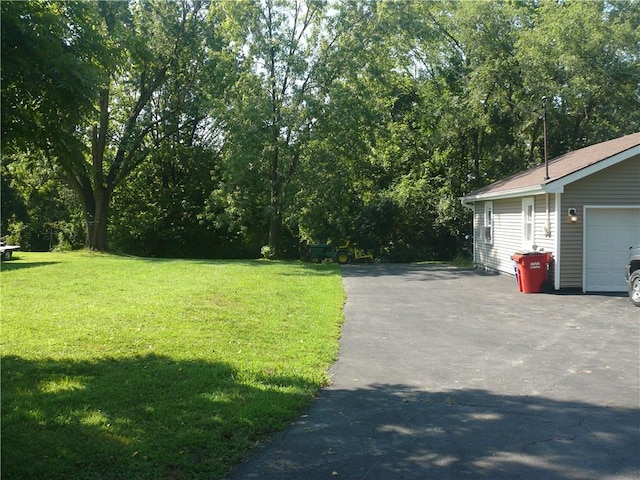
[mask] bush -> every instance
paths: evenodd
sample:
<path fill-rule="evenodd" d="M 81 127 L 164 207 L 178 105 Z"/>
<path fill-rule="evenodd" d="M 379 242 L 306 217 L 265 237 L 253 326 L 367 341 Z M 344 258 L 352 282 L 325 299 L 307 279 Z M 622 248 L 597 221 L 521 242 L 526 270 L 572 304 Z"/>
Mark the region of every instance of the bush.
<path fill-rule="evenodd" d="M 273 258 L 274 254 L 271 247 L 267 245 L 261 247 L 261 254 L 264 258 L 268 260 Z"/>

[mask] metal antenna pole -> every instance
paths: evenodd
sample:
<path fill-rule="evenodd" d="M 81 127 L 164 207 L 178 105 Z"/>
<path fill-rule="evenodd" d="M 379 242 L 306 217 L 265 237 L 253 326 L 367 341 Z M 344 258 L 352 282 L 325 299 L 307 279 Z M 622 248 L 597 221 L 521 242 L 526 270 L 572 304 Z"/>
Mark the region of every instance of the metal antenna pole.
<path fill-rule="evenodd" d="M 547 97 L 543 95 L 542 99 L 543 115 L 542 113 L 543 129 L 543 137 L 544 145 L 543 147 L 544 151 L 545 173 L 544 179 L 545 181 L 549 180 L 548 154 L 547 153 L 547 134 L 546 117 L 546 113 Z"/>

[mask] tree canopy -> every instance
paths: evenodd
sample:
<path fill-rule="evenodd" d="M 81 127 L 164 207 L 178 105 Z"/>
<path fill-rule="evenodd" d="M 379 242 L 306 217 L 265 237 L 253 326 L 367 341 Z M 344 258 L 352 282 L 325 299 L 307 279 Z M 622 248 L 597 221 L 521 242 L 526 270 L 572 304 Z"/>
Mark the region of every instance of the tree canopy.
<path fill-rule="evenodd" d="M 471 220 L 457 199 L 464 193 L 542 161 L 542 98 L 546 98 L 550 156 L 640 130 L 640 7 L 637 1 L 495 1 L 491 2 L 351 0 L 336 2 L 321 0 L 131 0 L 127 2 L 2 1 L 2 233 L 21 232 L 23 243 L 36 246 L 43 229 L 85 230 L 85 245 L 102 251 L 111 247 L 140 255 L 223 256 L 257 256 L 263 244 L 278 256 L 297 256 L 302 243 L 356 240 L 390 260 L 445 258 L 464 252 Z M 38 206 L 38 191 L 57 195 L 58 213 Z M 77 235 L 66 234 L 65 241 L 77 244 Z"/>

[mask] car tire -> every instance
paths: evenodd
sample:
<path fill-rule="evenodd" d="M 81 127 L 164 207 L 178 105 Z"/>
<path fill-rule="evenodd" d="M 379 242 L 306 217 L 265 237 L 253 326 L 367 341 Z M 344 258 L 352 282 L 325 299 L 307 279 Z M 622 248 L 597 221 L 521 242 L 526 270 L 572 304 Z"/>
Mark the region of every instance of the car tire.
<path fill-rule="evenodd" d="M 631 275 L 629 279 L 629 288 L 628 292 L 631 302 L 636 306 L 640 307 L 640 270 L 635 270 Z"/>

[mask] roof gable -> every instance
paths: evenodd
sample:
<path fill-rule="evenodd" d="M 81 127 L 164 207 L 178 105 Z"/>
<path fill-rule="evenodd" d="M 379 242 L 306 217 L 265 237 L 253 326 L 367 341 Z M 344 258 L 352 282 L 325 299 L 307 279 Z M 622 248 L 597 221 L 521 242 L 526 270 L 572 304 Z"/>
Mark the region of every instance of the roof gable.
<path fill-rule="evenodd" d="M 640 153 L 640 132 L 628 135 L 573 151 L 548 161 L 549 179 L 545 179 L 545 168 L 544 164 L 516 174 L 476 190 L 462 197 L 463 202 L 494 198 L 507 198 L 542 193 L 556 193 L 563 192 L 564 186 L 615 164 Z"/>

